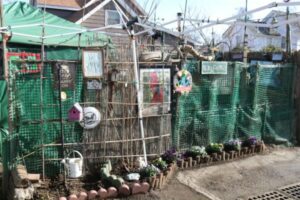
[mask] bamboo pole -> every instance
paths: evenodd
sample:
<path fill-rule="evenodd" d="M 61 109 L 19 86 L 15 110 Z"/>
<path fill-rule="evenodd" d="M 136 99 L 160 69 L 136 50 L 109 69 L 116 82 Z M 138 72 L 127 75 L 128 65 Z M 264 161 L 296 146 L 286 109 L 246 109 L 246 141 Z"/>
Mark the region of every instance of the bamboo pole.
<path fill-rule="evenodd" d="M 145 155 L 137 154 L 135 155 L 126 155 L 122 156 L 122 155 L 109 156 L 105 156 L 91 157 L 83 158 L 86 159 L 91 159 L 89 160 L 96 159 L 101 159 L 105 158 L 103 159 L 112 158 L 121 158 L 129 156 L 134 157 L 142 157 Z M 46 161 L 61 161 L 61 159 L 59 158 L 56 158 L 52 159 L 46 159 Z M 147 154 L 148 157 L 154 157 L 158 156 L 158 154 Z"/>
<path fill-rule="evenodd" d="M 3 56 L 2 54 L 3 60 L 4 76 L 6 83 L 7 87 L 8 101 L 8 111 L 9 115 L 8 120 L 8 130 L 9 134 L 12 134 L 12 127 L 10 115 L 11 101 L 10 83 L 9 70 L 8 63 L 6 53 L 7 55 L 7 36 L 3 31 L 2 36 L 2 42 Z M 12 161 L 12 154 L 13 149 L 12 146 L 11 137 L 9 143 L 10 155 L 9 160 L 6 160 L 6 163 L 4 163 L 3 177 L 2 182 L 2 192 L 4 196 L 6 196 L 9 188 L 7 182 L 8 184 L 9 178 L 8 165 L 6 165 Z M 2 27 L 4 23 L 3 6 L 3 0 L 0 0 L 0 22 L 1 27 Z M 6 159 L 8 159 L 7 156 Z"/>

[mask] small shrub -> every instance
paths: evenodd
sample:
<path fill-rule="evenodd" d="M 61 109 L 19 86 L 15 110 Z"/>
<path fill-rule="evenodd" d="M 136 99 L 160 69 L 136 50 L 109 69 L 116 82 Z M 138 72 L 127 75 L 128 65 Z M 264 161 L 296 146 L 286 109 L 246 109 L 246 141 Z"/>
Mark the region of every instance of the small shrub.
<path fill-rule="evenodd" d="M 141 177 L 142 178 L 146 178 L 154 176 L 160 172 L 158 168 L 153 165 L 149 165 L 141 169 L 139 173 L 140 173 Z"/>
<path fill-rule="evenodd" d="M 206 152 L 209 154 L 216 153 L 221 153 L 223 150 L 223 144 L 213 143 L 209 144 L 206 148 Z"/>
<path fill-rule="evenodd" d="M 162 158 L 159 158 L 155 160 L 152 162 L 153 165 L 162 171 L 165 171 L 167 168 L 168 167 L 166 161 L 162 160 Z"/>
<path fill-rule="evenodd" d="M 167 164 L 169 164 L 175 161 L 176 161 L 177 157 L 177 152 L 175 148 L 172 148 L 168 150 L 161 156 L 164 161 L 166 161 Z"/>
<path fill-rule="evenodd" d="M 186 150 L 186 152 L 182 155 L 186 158 L 188 157 L 192 157 L 194 159 L 198 156 L 199 156 L 203 157 L 207 155 L 207 151 L 206 153 L 205 147 L 195 146 L 191 147 L 190 149 Z"/>
<path fill-rule="evenodd" d="M 247 147 L 251 147 L 249 146 L 256 145 L 258 143 L 258 139 L 254 136 L 250 136 L 247 140 L 244 141 L 242 146 Z"/>
<path fill-rule="evenodd" d="M 224 150 L 227 151 L 238 151 L 242 148 L 241 147 L 242 142 L 238 139 L 233 139 L 235 140 L 231 140 L 225 143 L 224 146 Z"/>

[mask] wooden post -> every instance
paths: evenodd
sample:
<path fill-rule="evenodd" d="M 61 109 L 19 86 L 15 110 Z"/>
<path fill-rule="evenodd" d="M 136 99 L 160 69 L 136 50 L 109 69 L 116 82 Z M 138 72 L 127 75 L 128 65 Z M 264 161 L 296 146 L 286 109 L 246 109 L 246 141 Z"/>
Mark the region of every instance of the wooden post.
<path fill-rule="evenodd" d="M 8 113 L 10 113 L 11 100 L 9 76 L 9 70 L 7 56 L 7 41 L 9 37 L 9 35 L 8 34 L 3 32 L 2 35 L 2 53 L 3 61 L 2 65 L 4 70 L 4 78 L 6 82 L 7 87 L 8 101 Z M 7 195 L 9 185 L 7 184 L 9 181 L 8 167 L 6 163 L 3 163 L 3 169 L 2 188 L 2 195 L 5 196 Z M 3 6 L 3 0 L 0 0 L 0 27 L 3 27 L 4 23 Z M 14 146 L 11 140 L 9 142 L 9 155 L 10 153 L 9 162 L 11 162 L 12 161 L 14 153 L 13 154 Z M 12 134 L 12 123 L 10 117 L 8 117 L 8 130 L 9 134 Z M 8 162 L 8 160 L 5 161 Z"/>

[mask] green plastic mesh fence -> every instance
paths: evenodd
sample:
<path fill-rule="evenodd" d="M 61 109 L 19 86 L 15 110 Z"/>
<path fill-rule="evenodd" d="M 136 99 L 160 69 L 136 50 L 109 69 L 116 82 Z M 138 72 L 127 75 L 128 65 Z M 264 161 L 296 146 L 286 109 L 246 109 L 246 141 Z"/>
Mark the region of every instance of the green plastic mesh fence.
<path fill-rule="evenodd" d="M 293 125 L 294 113 L 292 99 L 294 66 L 290 64 L 284 65 L 254 65 L 246 66 L 242 63 L 228 63 L 228 71 L 227 75 L 211 75 L 201 74 L 201 63 L 194 61 L 189 61 L 185 68 L 192 73 L 193 79 L 193 90 L 187 95 L 182 95 L 177 98 L 177 106 L 173 128 L 173 144 L 180 148 L 187 148 L 194 145 L 205 145 L 216 142 L 221 143 L 234 138 L 244 138 L 250 136 L 255 136 L 263 139 L 267 142 L 278 143 L 287 143 L 293 141 Z"/>
<path fill-rule="evenodd" d="M 10 86 L 10 102 L 11 110 L 10 117 L 13 122 L 13 132 L 8 139 L 15 144 L 13 151 L 4 156 L 14 159 L 10 161 L 14 164 L 21 163 L 25 163 L 28 171 L 42 173 L 42 159 L 44 155 L 45 167 L 45 171 L 47 176 L 57 175 L 62 168 L 59 159 L 62 158 L 62 147 L 59 145 L 50 145 L 60 143 L 61 139 L 61 128 L 59 106 L 59 89 L 55 89 L 54 64 L 49 63 L 45 64 L 42 79 L 40 77 L 40 73 L 20 73 L 21 66 L 20 62 L 15 62 L 11 61 L 9 64 L 11 69 Z M 63 124 L 63 128 L 65 143 L 75 143 L 81 141 L 82 133 L 82 128 L 76 123 L 68 122 L 67 119 L 68 110 L 73 106 L 75 102 L 81 102 L 82 94 L 83 80 L 81 66 L 77 64 L 76 69 L 76 77 L 74 89 L 63 89 L 67 97 L 66 101 L 62 101 Z M 42 148 L 43 144 L 49 145 Z"/>

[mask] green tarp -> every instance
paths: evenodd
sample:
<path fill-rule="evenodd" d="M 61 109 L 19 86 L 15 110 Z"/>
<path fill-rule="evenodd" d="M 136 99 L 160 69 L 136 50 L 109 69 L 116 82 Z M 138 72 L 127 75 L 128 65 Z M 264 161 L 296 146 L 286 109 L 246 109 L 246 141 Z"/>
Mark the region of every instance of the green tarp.
<path fill-rule="evenodd" d="M 78 46 L 80 40 L 80 47 L 95 47 L 104 46 L 112 43 L 111 42 L 110 37 L 100 33 L 88 32 L 82 33 L 79 40 L 79 34 L 72 34 L 77 32 L 86 31 L 87 29 L 81 26 L 63 19 L 37 8 L 31 6 L 23 2 L 15 2 L 15 3 L 4 5 L 4 24 L 12 34 L 12 37 L 9 42 L 27 44 L 33 44 L 40 45 L 42 42 L 42 38 L 43 30 L 42 26 L 28 27 L 27 25 L 41 24 L 45 23 L 45 37 L 52 37 L 44 40 L 45 45 L 62 46 Z M 61 34 L 70 34 L 68 35 L 55 37 L 55 35 L 59 35 Z M 19 26 L 23 26 L 26 25 L 27 27 L 16 27 Z M 28 36 L 33 35 L 34 37 Z"/>
<path fill-rule="evenodd" d="M 6 82 L 2 80 L 0 80 L 0 158 L 2 155 L 2 143 L 3 137 L 8 134 L 8 130 L 7 132 L 8 126 L 8 106 L 7 89 Z"/>

